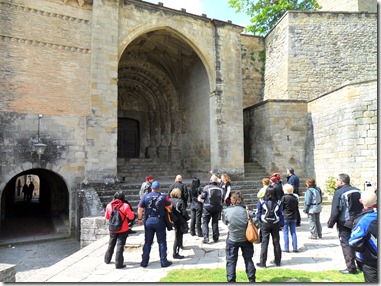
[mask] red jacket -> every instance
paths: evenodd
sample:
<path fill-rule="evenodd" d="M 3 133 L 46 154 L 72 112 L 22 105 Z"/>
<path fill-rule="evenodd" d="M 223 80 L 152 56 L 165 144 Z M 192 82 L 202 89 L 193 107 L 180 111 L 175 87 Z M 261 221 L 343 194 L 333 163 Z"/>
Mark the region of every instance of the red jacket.
<path fill-rule="evenodd" d="M 110 219 L 110 216 L 113 209 L 121 208 L 120 209 L 120 211 L 122 215 L 122 219 L 125 215 L 127 217 L 126 218 L 123 222 L 123 223 L 122 227 L 120 231 L 112 232 L 114 233 L 118 233 L 125 232 L 129 230 L 128 222 L 129 220 L 133 220 L 135 215 L 127 203 L 123 203 L 121 200 L 117 199 L 111 202 L 106 206 L 105 215 L 105 219 L 108 220 Z"/>

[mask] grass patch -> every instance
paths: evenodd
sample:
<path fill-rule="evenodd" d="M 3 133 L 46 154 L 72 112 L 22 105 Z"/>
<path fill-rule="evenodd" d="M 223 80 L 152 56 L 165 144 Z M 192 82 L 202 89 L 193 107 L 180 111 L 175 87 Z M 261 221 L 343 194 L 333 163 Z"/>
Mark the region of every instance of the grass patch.
<path fill-rule="evenodd" d="M 341 274 L 338 270 L 334 270 L 315 272 L 304 271 L 300 270 L 280 269 L 257 269 L 256 274 L 256 282 L 268 282 L 272 283 L 289 282 L 299 282 L 303 283 L 314 282 L 344 282 L 348 283 L 353 282 L 364 282 L 363 272 L 356 274 Z M 180 269 L 169 271 L 167 276 L 161 279 L 160 282 L 204 282 L 208 283 L 223 282 L 227 282 L 226 277 L 226 270 L 222 268 L 216 269 Z M 245 271 L 239 270 L 237 273 L 237 282 L 248 282 Z"/>

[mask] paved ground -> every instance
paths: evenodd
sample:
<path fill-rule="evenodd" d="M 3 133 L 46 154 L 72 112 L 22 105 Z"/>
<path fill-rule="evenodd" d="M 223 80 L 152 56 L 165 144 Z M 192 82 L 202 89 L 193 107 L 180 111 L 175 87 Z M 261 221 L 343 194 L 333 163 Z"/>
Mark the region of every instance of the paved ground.
<path fill-rule="evenodd" d="M 203 244 L 201 238 L 193 237 L 189 234 L 184 235 L 184 245 L 186 249 L 180 253 L 187 258 L 180 260 L 172 260 L 172 248 L 174 235 L 172 231 L 167 233 L 168 247 L 168 257 L 174 264 L 167 268 L 161 268 L 159 260 L 158 247 L 156 242 L 152 247 L 150 263 L 147 268 L 140 267 L 141 255 L 141 247 L 144 242 L 143 227 L 133 227 L 138 232 L 127 239 L 127 246 L 124 256 L 127 267 L 123 269 L 115 269 L 114 260 L 107 266 L 102 260 L 107 247 L 108 237 L 103 238 L 80 250 L 78 242 L 72 239 L 68 239 L 46 242 L 12 246 L 0 248 L 0 263 L 17 264 L 16 282 L 158 282 L 161 278 L 166 276 L 167 271 L 182 268 L 208 268 L 225 267 L 225 253 L 224 249 L 227 230 L 226 226 L 220 221 L 221 236 L 219 243 Z M 315 240 L 308 239 L 309 233 L 306 215 L 302 213 L 302 226 L 297 228 L 298 243 L 299 253 L 282 253 L 282 261 L 281 268 L 304 270 L 308 271 L 335 270 L 345 269 L 343 256 L 335 228 L 330 230 L 326 226 L 331 206 L 324 206 L 321 218 L 323 229 L 323 239 Z M 254 263 L 259 262 L 260 245 L 255 245 Z M 271 241 L 268 260 L 268 267 L 276 267 L 269 262 L 274 259 Z M 240 256 L 238 268 L 244 269 L 243 260 Z M 281 246 L 283 250 L 283 239 L 281 234 Z M 261 267 L 256 269 L 261 272 Z"/>

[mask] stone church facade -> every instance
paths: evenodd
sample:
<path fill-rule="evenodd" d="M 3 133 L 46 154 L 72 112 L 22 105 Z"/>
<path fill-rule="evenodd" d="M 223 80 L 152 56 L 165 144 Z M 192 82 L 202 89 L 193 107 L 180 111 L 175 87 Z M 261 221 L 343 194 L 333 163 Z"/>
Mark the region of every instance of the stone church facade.
<path fill-rule="evenodd" d="M 242 34 L 243 27 L 227 22 L 164 7 L 160 2 L 156 5 L 136 0 L 0 0 L 0 93 L 2 99 L 0 103 L 0 174 L 1 220 L 5 219 L 18 179 L 31 173 L 39 178 L 41 198 L 51 214 L 67 213 L 73 231 L 78 227 L 78 197 L 82 188 L 89 184 L 106 184 L 133 179 L 143 180 L 148 173 L 172 177 L 179 172 L 191 176 L 205 177 L 211 169 L 231 174 L 233 178 L 245 178 L 245 163 L 256 161 L 269 172 L 285 173 L 286 166 L 292 165 L 301 177 L 313 176 L 322 186 L 327 177 L 346 171 L 359 187 L 366 180 L 377 180 L 377 3 L 373 1 L 345 1 L 345 11 L 339 11 L 327 1 L 321 1 L 323 12 L 287 12 L 266 38 Z M 46 148 L 40 156 L 36 153 L 36 143 L 46 144 Z"/>

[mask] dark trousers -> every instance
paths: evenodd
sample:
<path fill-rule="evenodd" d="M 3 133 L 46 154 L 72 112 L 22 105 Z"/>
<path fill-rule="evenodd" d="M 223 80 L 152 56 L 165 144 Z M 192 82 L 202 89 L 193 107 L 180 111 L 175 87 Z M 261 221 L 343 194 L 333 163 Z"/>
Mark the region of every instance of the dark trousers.
<path fill-rule="evenodd" d="M 275 264 L 280 264 L 281 260 L 280 234 L 279 236 L 280 227 L 279 223 L 275 224 L 273 224 L 263 223 L 261 227 L 262 239 L 261 246 L 260 259 L 260 263 L 266 264 L 268 252 L 268 246 L 270 238 L 270 234 L 271 235 L 273 243 L 274 253 L 274 258 Z"/>
<path fill-rule="evenodd" d="M 337 223 L 337 229 L 341 247 L 342 247 L 343 254 L 347 268 L 350 271 L 356 271 L 356 265 L 355 252 L 349 245 L 349 239 L 351 235 L 351 229 L 346 227 L 339 223 Z M 359 268 L 361 268 L 361 265 L 359 265 Z M 360 264 L 360 262 L 357 263 Z"/>
<path fill-rule="evenodd" d="M 122 266 L 124 262 L 123 251 L 124 253 L 124 248 L 128 234 L 127 232 L 123 232 L 119 233 L 110 233 L 110 237 L 108 246 L 107 250 L 105 254 L 104 260 L 106 264 L 110 263 L 112 256 L 114 252 L 115 245 L 117 245 L 115 256 L 115 267 L 118 268 L 122 267 Z"/>
<path fill-rule="evenodd" d="M 192 202 L 191 205 L 191 214 L 190 231 L 191 235 L 195 235 L 197 231 L 197 234 L 198 236 L 202 236 L 201 220 L 202 216 L 203 209 L 203 205 L 202 203 Z"/>
<path fill-rule="evenodd" d="M 180 248 L 183 246 L 183 232 L 179 229 L 181 228 L 175 227 L 175 236 L 173 248 L 173 253 L 179 253 Z"/>
<path fill-rule="evenodd" d="M 218 241 L 219 237 L 218 221 L 222 210 L 222 205 L 220 206 L 212 206 L 204 207 L 203 218 L 202 231 L 204 239 L 209 240 L 209 228 L 208 226 L 211 219 L 212 221 L 212 225 L 213 239 L 216 243 Z"/>
<path fill-rule="evenodd" d="M 378 283 L 378 271 L 377 266 L 372 266 L 364 264 L 362 265 L 365 282 L 374 283 Z"/>
<path fill-rule="evenodd" d="M 238 252 L 240 248 L 244 259 L 245 265 L 245 269 L 249 282 L 255 282 L 256 276 L 256 269 L 253 262 L 254 249 L 253 244 L 247 241 L 243 242 L 231 242 L 227 237 L 226 244 L 226 264 L 227 282 L 236 282 L 236 268 L 238 257 Z"/>
<path fill-rule="evenodd" d="M 156 235 L 157 241 L 159 245 L 159 249 L 160 261 L 162 266 L 167 263 L 167 251 L 166 230 L 166 226 L 163 218 L 151 217 L 146 220 L 144 224 L 145 230 L 145 242 L 143 248 L 142 260 L 141 264 L 146 266 L 149 262 L 151 248 L 153 241 L 155 233 Z"/>

